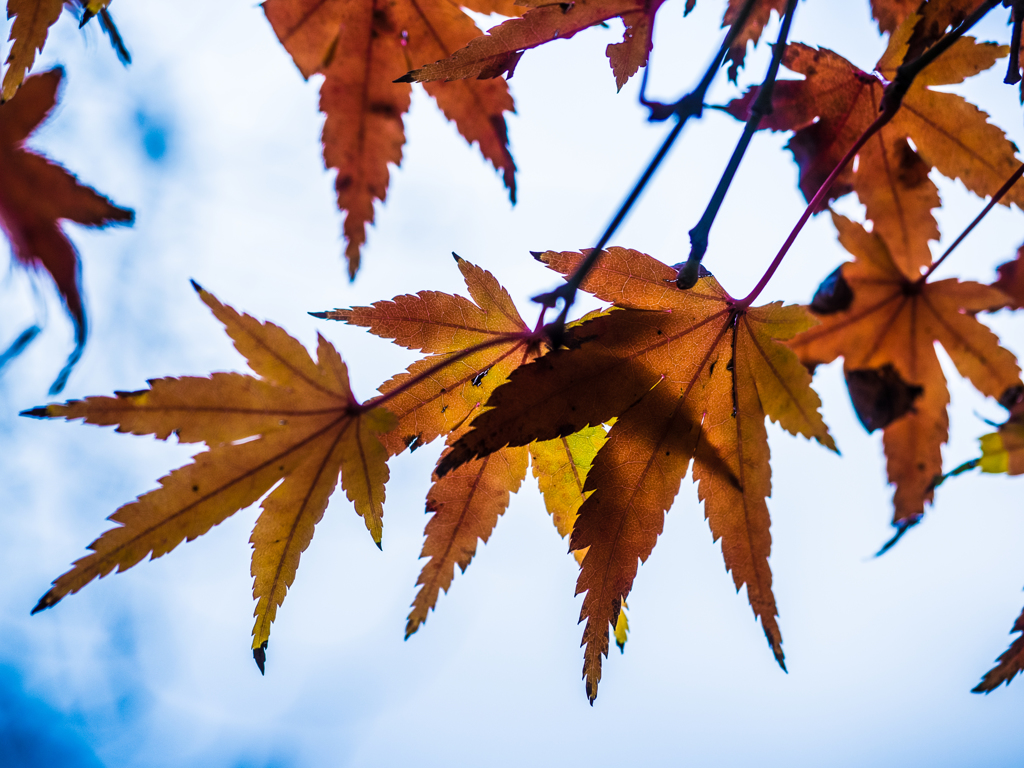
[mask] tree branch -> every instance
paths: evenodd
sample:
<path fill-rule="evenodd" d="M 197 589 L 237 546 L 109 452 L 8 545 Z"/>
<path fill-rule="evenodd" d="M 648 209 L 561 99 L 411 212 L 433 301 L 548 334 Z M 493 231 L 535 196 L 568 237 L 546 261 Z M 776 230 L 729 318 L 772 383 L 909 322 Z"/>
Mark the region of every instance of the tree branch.
<path fill-rule="evenodd" d="M 1024 174 L 1024 164 L 1022 164 L 1007 180 L 995 194 L 982 210 L 946 250 L 917 281 L 918 285 L 924 284 L 931 275 L 981 221 Z"/>
<path fill-rule="evenodd" d="M 959 25 L 944 36 L 914 60 L 904 63 L 897 69 L 895 77 L 885 88 L 881 101 L 879 115 L 850 148 L 822 184 L 806 207 L 796 225 L 763 276 L 748 296 L 737 303 L 739 307 L 748 307 L 755 301 L 777 270 L 809 218 L 819 207 L 833 185 L 838 175 L 866 143 L 874 135 L 895 116 L 902 104 L 902 100 L 918 74 L 948 49 L 990 11 L 1003 0 L 986 0 Z"/>
<path fill-rule="evenodd" d="M 663 105 L 655 102 L 641 101 L 651 110 L 650 121 L 659 121 L 675 116 L 677 121 L 596 244 L 565 283 L 552 291 L 537 296 L 532 299 L 546 308 L 555 306 L 560 299 L 563 303 L 562 309 L 554 322 L 547 326 L 548 337 L 554 346 L 558 346 L 561 342 L 567 317 L 579 287 L 600 256 L 606 246 L 626 217 L 691 117 L 699 117 L 702 113 L 705 96 L 731 45 L 745 24 L 757 0 L 747 0 L 730 28 L 722 44 L 697 87 L 673 105 Z"/>
<path fill-rule="evenodd" d="M 1022 21 L 1024 21 L 1024 0 L 1014 0 L 1012 7 L 1012 13 L 1011 17 L 1012 29 L 1008 66 L 1007 73 L 1004 79 L 1004 83 L 1013 85 L 1021 81 L 1020 68 L 1020 50 Z M 1022 90 L 1021 99 L 1024 103 L 1024 88 Z"/>
<path fill-rule="evenodd" d="M 743 132 L 708 205 L 697 225 L 690 230 L 691 249 L 686 262 L 678 271 L 676 285 L 681 289 L 691 289 L 697 282 L 700 265 L 708 246 L 709 233 L 751 140 L 763 117 L 771 113 L 773 92 L 782 57 L 785 51 L 797 0 L 788 0 L 778 39 L 774 47 L 770 66 L 752 108 Z"/>

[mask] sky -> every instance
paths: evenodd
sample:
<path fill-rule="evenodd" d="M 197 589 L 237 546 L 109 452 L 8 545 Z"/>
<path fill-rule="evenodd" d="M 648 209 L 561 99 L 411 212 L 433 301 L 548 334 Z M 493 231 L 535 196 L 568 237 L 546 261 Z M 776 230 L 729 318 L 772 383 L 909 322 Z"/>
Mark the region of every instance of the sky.
<path fill-rule="evenodd" d="M 402 638 L 420 564 L 424 499 L 440 443 L 392 460 L 381 552 L 341 493 L 333 498 L 274 626 L 264 678 L 251 659 L 250 508 L 164 557 L 101 580 L 38 616 L 28 612 L 50 584 L 109 525 L 104 518 L 189 459 L 196 448 L 118 434 L 110 429 L 18 418 L 17 412 L 41 404 L 73 343 L 70 326 L 48 282 L 5 267 L 0 279 L 0 347 L 36 321 L 45 331 L 0 377 L 0 764 L 7 766 L 314 768 L 321 766 L 595 764 L 819 766 L 1019 766 L 1023 747 L 1024 681 L 982 697 L 968 692 L 1010 642 L 1008 632 L 1024 601 L 1024 526 L 1017 478 L 967 475 L 945 485 L 924 521 L 882 558 L 872 556 L 890 535 L 891 489 L 886 486 L 880 435 L 866 435 L 855 418 L 837 364 L 820 368 L 814 379 L 841 458 L 769 424 L 773 474 L 771 562 L 789 673 L 779 671 L 743 594 L 736 595 L 691 483 L 686 480 L 629 598 L 631 640 L 605 662 L 599 699 L 589 707 L 582 682 L 575 564 L 551 525 L 532 478 L 514 498 L 493 535 L 414 638 Z M 520 202 L 512 208 L 498 177 L 418 88 L 405 124 L 408 141 L 353 284 L 347 280 L 331 175 L 321 165 L 316 81 L 304 82 L 256 5 L 235 0 L 119 0 L 111 8 L 135 61 L 125 70 L 93 24 L 59 21 L 37 68 L 66 67 L 62 105 L 29 143 L 138 215 L 133 229 L 66 227 L 79 248 L 92 336 L 61 398 L 143 388 L 148 378 L 245 369 L 244 362 L 188 284 L 193 278 L 229 305 L 281 325 L 311 348 L 321 332 L 342 352 L 361 400 L 414 356 L 358 329 L 311 318 L 307 312 L 363 304 L 425 289 L 465 293 L 451 251 L 495 273 L 530 321 L 530 297 L 558 284 L 528 251 L 590 247 L 669 128 L 646 123 L 635 78 L 618 94 L 603 49 L 622 36 L 618 23 L 526 53 L 510 82 L 518 112 L 508 120 Z M 734 296 L 752 288 L 803 209 L 785 133 L 757 135 L 714 228 L 705 264 Z M 742 127 L 729 116 L 712 110 L 690 125 L 614 242 L 674 263 L 686 257 L 688 240 Z M 718 43 L 722 3 L 705 0 L 684 20 L 682 0 L 668 0 L 659 15 L 650 89 L 668 101 L 694 86 Z M 863 3 L 801 2 L 791 38 L 830 47 L 868 70 L 884 48 Z M 827 217 L 811 221 L 763 297 L 802 303 L 844 258 Z M 940 274 L 989 281 L 1021 243 L 1021 211 L 998 209 L 961 247 Z M 952 398 L 949 468 L 978 454 L 977 438 L 1005 413 L 964 384 L 943 356 Z M 963 87 L 1020 146 L 1024 136 L 1019 104 L 994 70 Z M 958 183 L 939 177 L 943 248 L 984 205 Z M 1022 320 L 1004 312 L 984 317 L 1016 353 L 1024 351 Z M 763 44 L 750 57 L 740 85 L 760 81 L 769 55 Z M 978 35 L 1006 42 L 1010 33 L 1001 19 L 988 21 Z M 739 93 L 721 76 L 708 100 L 719 105 Z M 843 200 L 841 211 L 863 215 L 855 200 Z"/>

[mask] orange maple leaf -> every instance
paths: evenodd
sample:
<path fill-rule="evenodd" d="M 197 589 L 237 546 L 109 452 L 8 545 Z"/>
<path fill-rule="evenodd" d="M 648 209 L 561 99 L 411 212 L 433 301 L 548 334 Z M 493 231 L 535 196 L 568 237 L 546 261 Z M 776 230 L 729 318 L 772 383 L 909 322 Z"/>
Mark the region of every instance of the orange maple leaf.
<path fill-rule="evenodd" d="M 906 94 L 895 117 L 865 144 L 855 161 L 840 174 L 823 204 L 855 190 L 877 232 L 891 244 L 897 265 L 909 278 L 916 278 L 932 262 L 928 241 L 940 236 L 931 210 L 939 205 L 938 190 L 927 175 L 932 167 L 947 177 L 960 179 L 967 188 L 982 196 L 992 195 L 1020 164 L 1015 159 L 1016 148 L 997 127 L 987 122 L 987 115 L 956 94 L 937 91 L 934 87 L 956 84 L 988 68 L 1007 53 L 1009 48 L 964 37 L 919 74 Z M 794 43 L 788 46 L 783 62 L 786 67 L 806 77 L 803 81 L 783 80 L 776 82 L 771 114 L 762 121 L 762 127 L 796 131 L 788 145 L 800 168 L 800 188 L 809 201 L 842 157 L 878 115 L 885 83 L 893 79 L 905 57 L 919 17 L 911 14 L 893 33 L 874 74 L 862 71 L 834 52 Z M 746 120 L 757 91 L 756 87 L 728 107 L 731 113 Z M 1024 188 L 1016 187 L 1000 202 L 1024 204 Z"/>
<path fill-rule="evenodd" d="M 26 148 L 25 143 L 30 135 L 47 117 L 55 106 L 64 70 L 55 69 L 28 79 L 16 98 L 0 106 L 0 226 L 10 241 L 15 262 L 27 267 L 45 270 L 53 279 L 75 327 L 76 347 L 51 390 L 51 395 L 63 388 L 71 368 L 81 355 L 87 332 L 86 316 L 80 292 L 78 254 L 59 224 L 62 219 L 93 227 L 104 227 L 112 223 L 129 224 L 135 219 L 132 210 L 119 207 L 93 189 L 83 185 L 69 171 Z"/>
<path fill-rule="evenodd" d="M 450 81 L 471 78 L 485 79 L 512 75 L 524 51 L 558 39 L 569 39 L 581 31 L 620 17 L 625 27 L 623 42 L 607 45 L 606 52 L 619 90 L 642 67 L 646 66 L 653 44 L 652 37 L 655 17 L 664 0 L 578 0 L 569 4 L 547 0 L 519 0 L 519 4 L 531 7 L 521 18 L 505 22 L 446 58 L 411 71 L 400 80 L 410 82 Z M 734 80 L 745 56 L 747 44 L 758 40 L 773 11 L 782 12 L 788 0 L 756 0 L 747 21 L 730 48 L 726 58 L 731 62 L 729 77 Z M 747 0 L 729 0 L 722 26 L 727 28 L 733 24 Z M 693 9 L 696 0 L 687 0 L 684 15 Z"/>
<path fill-rule="evenodd" d="M 403 115 L 409 109 L 411 86 L 393 82 L 411 68 L 450 54 L 482 33 L 470 18 L 451 0 L 340 0 L 267 0 L 262 7 L 274 30 L 306 79 L 319 72 L 325 78 L 320 91 L 320 110 L 327 115 L 322 135 L 325 166 L 337 170 L 336 186 L 338 206 L 345 213 L 344 234 L 350 278 L 356 275 L 368 224 L 374 222 L 374 200 L 385 200 L 389 179 L 389 164 L 400 165 L 404 141 Z M 508 148 L 505 112 L 515 111 L 513 101 L 503 81 L 427 85 L 427 91 L 470 144 L 477 143 L 482 154 L 501 172 L 513 203 L 516 195 L 514 162 Z M 509 0 L 472 0 L 461 5 L 482 13 L 517 14 Z"/>
<path fill-rule="evenodd" d="M 458 428 L 477 411 L 510 372 L 539 352 L 536 336 L 524 322 L 509 295 L 492 274 L 455 255 L 455 259 L 473 300 L 436 291 L 423 291 L 362 307 L 313 313 L 317 317 L 342 321 L 367 328 L 370 332 L 409 349 L 420 350 L 429 354 L 380 386 L 379 391 L 388 398 L 388 409 L 397 417 L 397 426 L 381 438 L 390 455 L 396 455 L 408 448 L 416 448 Z"/>
<path fill-rule="evenodd" d="M 434 513 L 427 525 L 421 557 L 429 559 L 422 569 L 417 582 L 421 587 L 414 600 L 406 628 L 406 638 L 415 632 L 435 607 L 440 591 L 449 591 L 456 564 L 464 574 L 475 554 L 478 539 L 486 543 L 509 502 L 509 495 L 516 492 L 525 478 L 528 464 L 532 463 L 547 509 L 558 532 L 563 538 L 571 534 L 580 507 L 588 494 L 583 490 L 586 477 L 594 458 L 606 438 L 603 427 L 588 427 L 575 434 L 529 445 L 503 448 L 487 456 L 467 462 L 440 478 L 436 476 L 427 497 L 427 511 Z M 449 444 L 455 443 L 468 429 L 468 424 L 451 434 Z M 617 628 L 619 645 L 623 645 L 625 628 Z M 577 550 L 572 553 L 582 563 L 584 553 Z"/>
<path fill-rule="evenodd" d="M 581 31 L 619 16 L 626 26 L 623 42 L 609 45 L 606 50 L 619 88 L 646 63 L 651 49 L 654 17 L 664 0 L 579 0 L 573 3 L 529 2 L 532 7 L 521 18 L 507 21 L 445 58 L 410 71 L 400 79 L 405 82 L 453 81 L 469 78 L 486 79 L 499 77 L 506 74 L 511 77 L 524 51 L 556 39 L 569 39 Z"/>
<path fill-rule="evenodd" d="M 706 272 L 695 288 L 685 292 L 674 288 L 675 270 L 639 252 L 612 247 L 602 257 L 583 283 L 583 289 L 622 308 L 579 326 L 571 335 L 571 349 L 555 351 L 513 373 L 508 384 L 497 389 L 468 432 L 438 464 L 441 475 L 472 459 L 505 447 L 554 438 L 617 418 L 588 475 L 584 491 L 591 492 L 582 505 L 572 533 L 571 549 L 587 549 L 576 590 L 586 594 L 580 620 L 586 620 L 584 673 L 589 699 L 596 697 L 602 657 L 607 655 L 609 626 L 614 626 L 639 566 L 650 555 L 690 462 L 715 540 L 722 538 L 723 553 L 737 589 L 744 585 L 778 662 L 784 664 L 768 560 L 771 544 L 766 498 L 770 493 L 769 453 L 764 423 L 766 413 L 788 431 L 813 437 L 832 449 L 834 445 L 818 412 L 820 402 L 810 386 L 810 376 L 792 352 L 781 343 L 815 322 L 802 307 L 775 304 L 749 309 L 735 303 Z M 548 253 L 539 258 L 560 273 L 570 274 L 582 257 L 579 253 Z"/>
<path fill-rule="evenodd" d="M 994 690 L 1004 683 L 1008 684 L 1019 672 L 1024 671 L 1024 634 L 1014 640 L 1011 645 L 997 660 L 997 665 L 989 671 L 972 691 L 976 693 L 988 693 Z M 1013 626 L 1011 633 L 1024 633 L 1024 612 L 1022 612 Z"/>
<path fill-rule="evenodd" d="M 418 447 L 448 433 L 450 444 L 462 435 L 490 395 L 519 366 L 535 358 L 546 349 L 522 319 L 510 296 L 490 273 L 456 256 L 456 261 L 473 300 L 432 290 L 360 307 L 313 314 L 359 326 L 405 347 L 430 353 L 379 387 L 397 421 L 396 427 L 380 437 L 390 455 Z M 456 565 L 465 573 L 480 541 L 486 542 L 524 478 L 531 460 L 550 514 L 560 535 L 567 536 L 584 497 L 582 485 L 594 455 L 604 438 L 604 430 L 598 426 L 565 438 L 500 451 L 468 463 L 434 482 L 427 495 L 427 511 L 433 514 L 426 527 L 422 557 L 427 558 L 417 582 L 421 587 L 413 602 L 406 629 L 406 638 L 415 633 L 435 606 L 441 592 L 450 589 Z"/>
<path fill-rule="evenodd" d="M 22 414 L 40 418 L 83 419 L 87 423 L 117 426 L 118 431 L 166 439 L 173 433 L 182 443 L 205 442 L 209 449 L 160 480 L 161 487 L 120 508 L 109 518 L 119 524 L 88 546 L 93 551 L 56 580 L 32 612 L 48 608 L 97 578 L 132 567 L 146 557 L 161 557 L 185 540 L 190 541 L 267 494 L 251 537 L 256 622 L 253 631 L 253 654 L 262 672 L 271 625 L 295 576 L 301 554 L 308 546 L 339 480 L 379 547 L 381 539 L 387 453 L 377 437 L 395 424 L 387 410 L 358 402 L 351 392 L 346 366 L 331 343 L 320 337 L 316 363 L 301 344 L 277 326 L 236 312 L 196 285 L 203 301 L 211 308 L 257 376 L 217 372 L 206 378 L 167 378 L 150 381 L 149 389 L 41 407 Z"/>
<path fill-rule="evenodd" d="M 932 501 L 934 484 L 941 475 L 941 448 L 948 436 L 948 389 L 933 345 L 940 342 L 960 372 L 983 394 L 999 399 L 1018 390 L 1020 372 L 1013 354 L 999 345 L 997 336 L 973 317 L 975 312 L 1004 306 L 1007 296 L 992 287 L 954 279 L 928 282 L 926 277 L 910 278 L 900 267 L 900 247 L 842 216 L 832 214 L 842 244 L 856 259 L 843 265 L 821 288 L 811 306 L 822 322 L 789 342 L 806 365 L 828 363 L 842 355 L 852 398 L 866 429 L 883 428 L 889 480 L 895 486 L 893 523 L 902 531 L 921 520 L 926 502 Z"/>

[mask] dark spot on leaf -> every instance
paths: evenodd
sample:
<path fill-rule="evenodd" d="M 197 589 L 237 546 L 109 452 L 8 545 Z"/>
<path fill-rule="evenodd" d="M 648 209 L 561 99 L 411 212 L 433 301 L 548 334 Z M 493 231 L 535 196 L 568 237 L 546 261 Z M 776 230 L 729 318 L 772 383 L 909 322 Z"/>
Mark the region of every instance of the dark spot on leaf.
<path fill-rule="evenodd" d="M 853 292 L 842 274 L 842 266 L 838 267 L 823 280 L 816 291 L 810 305 L 811 311 L 822 316 L 844 311 L 849 308 L 853 300 Z"/>
<path fill-rule="evenodd" d="M 490 367 L 480 372 L 475 375 L 472 380 L 472 386 L 477 387 L 481 386 L 483 378 L 489 373 Z"/>
<path fill-rule="evenodd" d="M 921 185 L 927 181 L 930 168 L 910 146 L 904 138 L 897 146 L 897 167 L 896 171 L 899 181 L 907 187 L 912 189 Z"/>
<path fill-rule="evenodd" d="M 410 435 L 405 438 L 405 444 L 408 449 L 413 452 L 422 446 L 421 435 Z"/>
<path fill-rule="evenodd" d="M 193 485 L 192 488 L 193 492 L 198 492 L 199 488 L 199 486 L 197 485 Z"/>
<path fill-rule="evenodd" d="M 385 102 L 374 102 L 367 105 L 367 110 L 370 114 L 381 115 L 388 117 L 397 117 L 398 113 L 393 104 Z"/>
<path fill-rule="evenodd" d="M 893 367 L 888 364 L 878 369 L 863 369 L 846 372 L 846 380 L 852 403 L 861 422 L 869 433 L 877 429 L 883 429 L 895 420 L 912 411 L 914 401 L 923 394 L 923 387 L 905 382 Z"/>
<path fill-rule="evenodd" d="M 1018 384 L 1006 389 L 999 398 L 999 402 L 1004 408 L 1011 409 L 1015 406 L 1024 402 L 1024 385 Z"/>

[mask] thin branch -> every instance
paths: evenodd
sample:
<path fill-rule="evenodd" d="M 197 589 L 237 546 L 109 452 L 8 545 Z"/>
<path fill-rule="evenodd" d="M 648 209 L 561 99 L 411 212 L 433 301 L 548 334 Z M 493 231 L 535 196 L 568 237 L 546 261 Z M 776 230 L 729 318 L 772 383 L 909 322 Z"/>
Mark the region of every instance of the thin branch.
<path fill-rule="evenodd" d="M 948 33 L 914 60 L 902 64 L 897 70 L 894 79 L 886 86 L 881 100 L 879 116 L 873 121 L 846 153 L 819 188 L 763 276 L 748 296 L 737 303 L 739 307 L 748 307 L 753 303 L 773 276 L 813 212 L 817 211 L 840 173 L 865 144 L 871 138 L 894 117 L 902 104 L 903 99 L 917 75 L 957 41 L 990 11 L 1000 4 L 1002 0 L 986 0 L 975 11 L 953 30 Z"/>
<path fill-rule="evenodd" d="M 1004 79 L 1004 83 L 1012 85 L 1021 81 L 1019 56 L 1020 50 L 1022 21 L 1024 21 L 1024 0 L 1014 0 L 1012 7 L 1012 13 L 1011 17 L 1012 29 L 1008 66 L 1007 73 Z M 1024 91 L 1022 91 L 1022 99 L 1024 99 Z"/>
<path fill-rule="evenodd" d="M 944 252 L 929 268 L 916 283 L 923 284 L 931 275 L 981 221 L 1024 174 L 1024 164 L 1022 164 L 1007 180 L 975 218 Z"/>
<path fill-rule="evenodd" d="M 556 347 L 561 342 L 569 309 L 574 302 L 579 287 L 600 256 L 606 246 L 626 217 L 691 117 L 699 117 L 702 113 L 705 96 L 730 47 L 744 25 L 757 0 L 747 0 L 726 36 L 720 48 L 696 88 L 670 107 L 650 102 L 646 104 L 651 110 L 651 120 L 664 119 L 675 115 L 677 121 L 639 179 L 598 241 L 563 285 L 552 291 L 537 296 L 532 299 L 545 307 L 555 307 L 560 299 L 564 306 L 555 321 L 547 327 L 548 336 Z M 664 107 L 669 111 L 661 117 L 660 107 Z"/>
<path fill-rule="evenodd" d="M 679 269 L 676 284 L 680 289 L 691 289 L 697 282 L 700 264 L 707 250 L 710 231 L 746 151 L 754 134 L 759 128 L 762 118 L 772 112 L 772 102 L 774 87 L 783 55 L 785 51 L 797 0 L 788 0 L 778 39 L 774 47 L 770 66 L 753 105 L 747 122 L 726 168 L 702 217 L 690 232 L 691 249 L 686 264 Z"/>

